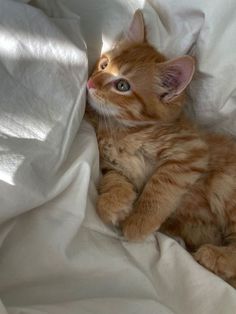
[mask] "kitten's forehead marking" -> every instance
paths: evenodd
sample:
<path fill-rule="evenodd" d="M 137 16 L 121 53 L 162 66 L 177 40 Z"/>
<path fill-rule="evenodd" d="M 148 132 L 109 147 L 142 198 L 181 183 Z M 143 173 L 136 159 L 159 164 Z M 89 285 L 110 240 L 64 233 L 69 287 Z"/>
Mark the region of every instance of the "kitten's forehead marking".
<path fill-rule="evenodd" d="M 116 76 L 120 75 L 120 71 L 117 65 L 113 63 L 112 65 L 112 62 L 109 68 L 109 72 L 114 76 Z"/>
<path fill-rule="evenodd" d="M 122 65 L 120 69 L 120 73 L 123 75 L 126 75 L 130 73 L 132 69 L 132 66 L 129 64 L 126 64 Z"/>
<path fill-rule="evenodd" d="M 110 62 L 109 67 L 109 71 L 112 75 L 116 76 L 120 76 L 121 75 L 123 71 L 123 67 L 127 67 L 128 66 L 127 63 L 123 64 L 118 63 L 116 59 L 116 58 L 120 56 L 120 51 L 119 53 L 114 50 L 112 52 L 107 54 L 107 56 Z"/>
<path fill-rule="evenodd" d="M 109 69 L 110 74 L 118 78 L 124 76 L 125 76 L 130 73 L 133 67 L 129 64 L 126 63 L 122 64 L 118 64 L 113 60 L 111 58 L 111 61 Z"/>

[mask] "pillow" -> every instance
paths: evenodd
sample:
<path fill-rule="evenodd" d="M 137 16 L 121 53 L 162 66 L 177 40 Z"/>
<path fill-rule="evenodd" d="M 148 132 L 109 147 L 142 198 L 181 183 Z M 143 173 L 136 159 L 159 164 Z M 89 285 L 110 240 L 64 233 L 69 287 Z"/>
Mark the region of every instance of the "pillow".
<path fill-rule="evenodd" d="M 78 35 L 76 39 L 76 44 L 67 36 L 47 17 L 39 10 L 28 5 L 9 0 L 10 1 L 0 1 L 0 100 L 0 196 L 1 200 L 0 223 L 19 214 L 42 204 L 53 197 L 65 188 L 66 183 L 60 182 L 60 186 L 55 186 L 61 173 L 61 167 L 77 131 L 84 112 L 85 104 L 85 95 L 87 76 L 87 63 L 86 48 L 79 27 L 78 20 L 63 20 L 63 24 L 68 29 L 72 23 L 78 31 Z"/>

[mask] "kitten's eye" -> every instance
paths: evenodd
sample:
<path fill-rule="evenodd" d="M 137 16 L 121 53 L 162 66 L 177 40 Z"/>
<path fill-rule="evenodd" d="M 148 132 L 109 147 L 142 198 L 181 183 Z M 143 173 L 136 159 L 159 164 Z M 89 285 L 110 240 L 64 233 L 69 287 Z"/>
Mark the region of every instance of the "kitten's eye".
<path fill-rule="evenodd" d="M 115 82 L 115 87 L 118 91 L 122 92 L 126 92 L 130 90 L 130 85 L 127 80 L 123 79 L 121 79 Z"/>
<path fill-rule="evenodd" d="M 102 70 L 103 70 L 107 67 L 109 62 L 107 58 L 103 58 L 100 62 L 99 64 L 99 68 Z"/>

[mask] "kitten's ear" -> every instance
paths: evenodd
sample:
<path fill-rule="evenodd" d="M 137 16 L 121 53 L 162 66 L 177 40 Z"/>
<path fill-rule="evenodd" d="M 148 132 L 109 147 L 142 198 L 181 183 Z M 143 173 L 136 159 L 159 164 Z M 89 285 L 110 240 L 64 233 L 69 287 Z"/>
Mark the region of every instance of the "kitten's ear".
<path fill-rule="evenodd" d="M 160 97 L 163 102 L 168 102 L 172 100 L 182 92 L 187 87 L 191 80 L 193 76 L 195 69 L 195 61 L 193 57 L 189 56 L 184 56 L 168 61 L 164 62 L 158 65 L 159 73 L 159 80 L 162 87 L 164 91 Z"/>
<path fill-rule="evenodd" d="M 140 43 L 144 42 L 145 38 L 145 27 L 143 15 L 141 11 L 142 10 L 136 10 L 133 17 L 132 21 L 126 34 L 126 40 L 130 42 Z"/>

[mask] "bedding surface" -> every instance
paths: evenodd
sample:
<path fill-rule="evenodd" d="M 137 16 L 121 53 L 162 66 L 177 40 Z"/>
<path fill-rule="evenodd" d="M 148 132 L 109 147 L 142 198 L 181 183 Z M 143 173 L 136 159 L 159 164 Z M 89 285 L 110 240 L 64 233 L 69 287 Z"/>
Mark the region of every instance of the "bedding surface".
<path fill-rule="evenodd" d="M 233 314 L 236 310 L 236 292 L 232 287 L 196 263 L 188 253 L 174 240 L 159 233 L 150 237 L 143 243 L 129 243 L 123 239 L 118 230 L 107 227 L 100 221 L 95 212 L 96 186 L 99 179 L 99 158 L 95 134 L 92 128 L 83 118 L 86 94 L 85 90 L 87 78 L 96 60 L 102 52 L 110 48 L 128 25 L 135 10 L 141 8 L 144 14 L 148 40 L 162 52 L 171 57 L 187 54 L 195 55 L 198 62 L 196 75 L 189 89 L 188 110 L 205 127 L 236 135 L 236 40 L 236 22 L 235 18 L 236 2 L 232 0 L 199 1 L 171 0 L 85 0 L 42 0 L 26 1 L 0 0 L 0 229 L 0 314 L 116 314 L 125 313 L 201 314 Z"/>

